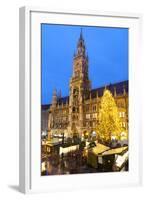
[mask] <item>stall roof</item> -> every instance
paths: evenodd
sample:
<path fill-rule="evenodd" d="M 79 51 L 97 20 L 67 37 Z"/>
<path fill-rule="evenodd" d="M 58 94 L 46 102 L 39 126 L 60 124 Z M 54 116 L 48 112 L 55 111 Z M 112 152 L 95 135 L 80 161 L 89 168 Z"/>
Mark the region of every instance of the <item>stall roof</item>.
<path fill-rule="evenodd" d="M 102 156 L 103 155 L 109 155 L 116 154 L 120 154 L 124 151 L 129 149 L 128 148 L 126 145 L 126 147 L 122 147 L 108 150 L 108 151 L 103 152 Z"/>
<path fill-rule="evenodd" d="M 53 138 L 53 139 L 46 141 L 46 145 L 48 146 L 52 146 L 57 145 L 59 144 L 59 140 L 57 138 Z"/>
<path fill-rule="evenodd" d="M 102 144 L 99 144 L 98 142 L 97 146 L 92 148 L 92 152 L 96 155 L 100 154 L 110 149 L 110 148 Z"/>

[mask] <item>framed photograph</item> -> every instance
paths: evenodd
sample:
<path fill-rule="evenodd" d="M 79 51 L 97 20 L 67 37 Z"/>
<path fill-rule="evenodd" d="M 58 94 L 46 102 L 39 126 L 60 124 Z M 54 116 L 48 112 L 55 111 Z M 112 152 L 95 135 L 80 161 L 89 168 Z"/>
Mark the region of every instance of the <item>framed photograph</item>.
<path fill-rule="evenodd" d="M 55 191 L 78 189 L 96 189 L 100 187 L 110 187 L 140 185 L 142 173 L 141 154 L 142 143 L 140 103 L 139 94 L 140 89 L 141 47 L 141 15 L 137 14 L 84 11 L 51 11 L 46 9 L 36 8 L 24 7 L 20 9 L 20 151 L 20 191 L 25 193 Z"/>

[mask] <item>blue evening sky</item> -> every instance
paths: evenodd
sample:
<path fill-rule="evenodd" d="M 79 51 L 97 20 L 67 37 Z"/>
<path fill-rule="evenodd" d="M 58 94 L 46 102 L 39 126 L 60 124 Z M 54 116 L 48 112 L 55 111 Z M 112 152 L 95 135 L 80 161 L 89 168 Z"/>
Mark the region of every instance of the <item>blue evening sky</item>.
<path fill-rule="evenodd" d="M 59 25 L 43 24 L 41 25 L 42 59 L 42 64 L 41 68 L 42 72 L 42 87 L 41 91 L 42 95 L 42 104 L 46 104 L 51 103 L 52 99 L 52 93 L 55 88 L 62 91 L 62 96 L 69 96 L 69 81 L 72 75 L 73 67 L 73 55 L 76 50 L 78 41 L 80 33 L 82 27 L 83 36 L 88 54 L 89 58 L 89 77 L 92 84 L 92 88 L 94 88 L 121 81 L 128 80 L 128 29 L 124 28 L 93 27 L 81 26 L 63 25 Z"/>

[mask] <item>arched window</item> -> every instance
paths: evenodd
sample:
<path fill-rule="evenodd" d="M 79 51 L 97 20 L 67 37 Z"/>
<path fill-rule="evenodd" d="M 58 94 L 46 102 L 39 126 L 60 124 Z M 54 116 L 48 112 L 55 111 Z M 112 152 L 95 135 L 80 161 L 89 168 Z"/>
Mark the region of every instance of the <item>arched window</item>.
<path fill-rule="evenodd" d="M 76 110 L 76 108 L 74 106 L 72 110 L 74 113 Z"/>

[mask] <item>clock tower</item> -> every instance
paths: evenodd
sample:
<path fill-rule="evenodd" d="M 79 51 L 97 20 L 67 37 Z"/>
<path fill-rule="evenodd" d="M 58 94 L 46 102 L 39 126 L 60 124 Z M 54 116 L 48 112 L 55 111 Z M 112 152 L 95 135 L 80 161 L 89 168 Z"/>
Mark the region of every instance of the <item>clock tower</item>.
<path fill-rule="evenodd" d="M 70 80 L 70 87 L 69 106 L 69 129 L 68 131 L 70 132 L 71 136 L 78 135 L 82 134 L 82 132 L 84 116 L 83 112 L 84 112 L 83 108 L 84 100 L 89 95 L 91 88 L 91 86 L 88 73 L 88 57 L 86 51 L 86 49 L 82 33 L 82 29 L 80 35 L 77 45 L 77 49 L 75 55 L 74 53 L 73 66 L 73 72 L 72 76 Z"/>

